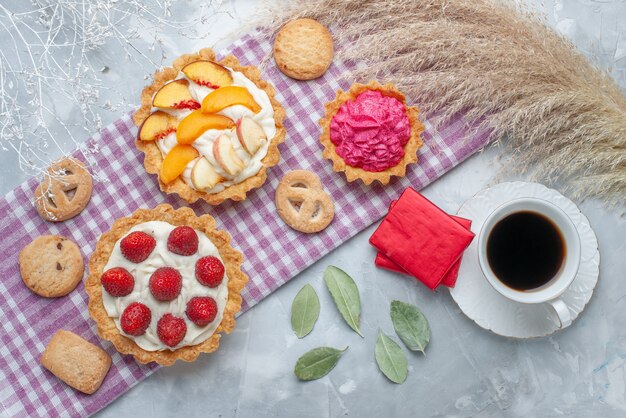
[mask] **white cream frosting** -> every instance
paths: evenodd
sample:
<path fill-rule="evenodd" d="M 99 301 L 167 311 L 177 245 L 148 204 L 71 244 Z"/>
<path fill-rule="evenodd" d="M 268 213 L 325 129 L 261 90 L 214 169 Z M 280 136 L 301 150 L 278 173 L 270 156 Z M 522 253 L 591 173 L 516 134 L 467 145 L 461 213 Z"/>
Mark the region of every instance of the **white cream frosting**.
<path fill-rule="evenodd" d="M 122 334 L 133 340 L 145 351 L 174 350 L 181 347 L 199 344 L 211 337 L 221 322 L 228 297 L 228 278 L 226 274 L 221 284 L 215 288 L 210 288 L 199 283 L 195 276 L 195 264 L 201 257 L 214 256 L 221 260 L 218 249 L 203 232 L 196 230 L 199 240 L 198 252 L 191 256 L 182 256 L 170 252 L 167 247 L 167 240 L 170 232 L 176 227 L 166 222 L 158 221 L 151 221 L 134 226 L 128 233 L 139 231 L 147 233 L 155 238 L 156 246 L 148 258 L 140 263 L 134 263 L 126 259 L 122 254 L 120 248 L 121 238 L 115 245 L 104 271 L 121 266 L 133 275 L 135 282 L 133 291 L 128 296 L 114 297 L 102 289 L 104 307 Z M 177 298 L 168 302 L 157 301 L 149 290 L 149 278 L 156 269 L 166 266 L 176 268 L 183 278 L 181 291 Z M 120 317 L 126 307 L 134 302 L 141 302 L 150 309 L 152 316 L 150 325 L 142 336 L 131 336 L 124 333 L 120 325 Z M 216 301 L 218 310 L 215 319 L 206 327 L 199 327 L 189 320 L 185 313 L 187 301 L 196 296 L 210 296 Z M 162 343 L 157 334 L 157 322 L 167 312 L 184 320 L 187 327 L 185 338 L 175 347 L 169 347 Z"/>
<path fill-rule="evenodd" d="M 263 166 L 262 160 L 267 154 L 270 142 L 276 133 L 276 128 L 272 104 L 266 92 L 258 87 L 242 73 L 234 71 L 230 68 L 226 67 L 231 73 L 233 80 L 233 85 L 245 87 L 250 93 L 261 108 L 260 112 L 255 113 L 243 105 L 236 105 L 228 107 L 217 113 L 226 116 L 235 121 L 245 116 L 249 117 L 259 124 L 268 138 L 254 155 L 250 156 L 243 148 L 237 138 L 235 130 L 222 130 L 210 129 L 206 131 L 191 144 L 201 155 L 207 158 L 218 174 L 227 180 L 220 183 L 211 189 L 202 191 L 210 193 L 217 193 L 232 185 L 237 184 L 257 174 Z M 232 176 L 225 172 L 215 159 L 213 152 L 213 143 L 222 133 L 229 137 L 237 156 L 244 162 L 245 166 L 238 175 Z M 213 89 L 196 83 L 180 72 L 177 79 L 184 78 L 189 81 L 189 90 L 192 96 L 198 103 L 202 103 L 204 99 Z M 172 133 L 157 141 L 157 144 L 164 158 L 177 143 L 176 134 Z M 160 109 L 181 120 L 189 114 L 192 110 L 182 109 Z M 188 164 L 182 176 L 186 184 L 195 189 L 191 179 L 191 171 L 197 159 Z"/>

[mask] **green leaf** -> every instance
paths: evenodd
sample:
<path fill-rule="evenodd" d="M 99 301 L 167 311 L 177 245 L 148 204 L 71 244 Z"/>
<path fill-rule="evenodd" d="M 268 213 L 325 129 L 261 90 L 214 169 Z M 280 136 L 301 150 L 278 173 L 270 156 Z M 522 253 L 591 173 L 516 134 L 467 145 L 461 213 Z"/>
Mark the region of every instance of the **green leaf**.
<path fill-rule="evenodd" d="M 375 357 L 379 368 L 384 375 L 390 380 L 395 383 L 401 384 L 405 381 L 408 373 L 407 360 L 401 347 L 394 341 L 383 333 L 380 331 L 375 348 Z"/>
<path fill-rule="evenodd" d="M 328 266 L 325 271 L 324 276 L 324 280 L 329 291 L 339 311 L 348 325 L 363 338 L 359 329 L 361 306 L 359 292 L 355 282 L 349 275 L 342 270 L 334 266 Z"/>
<path fill-rule="evenodd" d="M 319 347 L 309 351 L 301 356 L 297 361 L 294 369 L 294 373 L 299 380 L 308 381 L 318 379 L 326 375 L 334 368 L 342 354 L 344 352 L 349 348 L 347 347 L 342 350 L 330 347 Z"/>
<path fill-rule="evenodd" d="M 318 297 L 314 289 L 310 284 L 306 284 L 298 293 L 292 302 L 291 313 L 291 325 L 298 338 L 302 338 L 311 332 L 319 316 L 320 310 L 320 305 Z"/>
<path fill-rule="evenodd" d="M 418 308 L 414 305 L 396 300 L 391 303 L 390 315 L 395 331 L 407 348 L 413 351 L 419 351 L 423 353 L 429 342 L 430 336 L 430 329 L 428 321 Z"/>

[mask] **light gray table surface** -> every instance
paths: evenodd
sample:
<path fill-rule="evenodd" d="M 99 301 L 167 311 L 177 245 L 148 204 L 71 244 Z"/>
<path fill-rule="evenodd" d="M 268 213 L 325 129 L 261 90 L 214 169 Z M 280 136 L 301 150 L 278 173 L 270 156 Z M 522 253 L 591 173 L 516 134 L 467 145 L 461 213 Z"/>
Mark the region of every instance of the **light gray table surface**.
<path fill-rule="evenodd" d="M 626 221 L 623 207 L 606 209 L 601 202 L 589 199 L 577 202 L 597 234 L 601 255 L 600 279 L 590 303 L 572 327 L 543 339 L 519 341 L 503 338 L 479 328 L 460 311 L 447 290 L 432 292 L 415 281 L 376 268 L 373 263 L 375 252 L 367 241 L 376 226 L 368 228 L 292 280 L 238 319 L 236 331 L 224 338 L 217 354 L 201 356 L 197 361 L 161 369 L 99 413 L 100 417 L 136 417 L 203 416 L 242 417 L 276 416 L 297 417 L 352 416 L 557 416 L 610 417 L 626 416 Z M 601 66 L 611 69 L 622 88 L 626 91 L 626 1 L 549 1 L 539 6 L 547 13 L 549 23 L 570 38 L 587 56 L 595 56 Z M 374 360 L 374 346 L 379 329 L 394 336 L 389 314 L 389 303 L 396 298 L 417 304 L 430 321 L 432 335 L 426 356 L 408 353 L 410 371 L 407 381 L 401 385 L 391 384 L 378 370 Z M 113 121 L 133 105 L 154 66 L 125 59 L 116 42 L 108 42 L 95 51 L 92 59 L 103 64 L 98 102 L 103 125 Z M 525 178 L 497 175 L 501 166 L 500 149 L 489 149 L 473 157 L 425 189 L 424 194 L 447 212 L 455 213 L 462 203 L 485 187 L 510 179 Z M 354 277 L 361 291 L 363 339 L 351 331 L 341 319 L 323 283 L 321 275 L 328 264 L 338 265 Z M 294 362 L 304 352 L 319 345 L 350 347 L 331 374 L 317 381 L 301 383 L 293 375 Z M 297 291 L 308 282 L 318 291 L 322 311 L 313 333 L 299 341 L 290 329 L 290 305 Z M 203 25 L 201 38 L 191 39 L 167 32 L 162 36 L 163 64 L 182 53 L 210 45 L 224 34 Z M 258 5 L 254 0 L 222 2 L 213 28 L 238 27 L 246 23 Z M 0 151 L 0 192 L 5 193 L 29 177 L 19 170 L 15 151 Z M 75 118 L 76 105 L 69 100 L 52 108 L 60 120 L 78 125 L 72 128 L 77 137 L 86 136 L 93 126 L 82 126 Z M 50 157 L 74 147 L 72 140 L 60 140 L 59 150 L 50 150 Z M 110 103 L 125 103 L 112 109 Z M 0 49 L 8 47 L 3 39 Z"/>

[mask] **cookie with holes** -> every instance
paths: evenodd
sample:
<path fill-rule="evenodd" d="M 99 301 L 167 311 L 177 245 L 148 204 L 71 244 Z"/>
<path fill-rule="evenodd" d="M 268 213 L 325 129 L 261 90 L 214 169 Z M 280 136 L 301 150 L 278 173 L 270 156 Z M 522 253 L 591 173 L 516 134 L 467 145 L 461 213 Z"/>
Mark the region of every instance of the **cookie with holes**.
<path fill-rule="evenodd" d="M 77 245 L 66 237 L 53 235 L 44 235 L 36 238 L 20 251 L 18 259 L 21 277 L 28 288 L 35 293 L 43 297 L 54 298 L 64 296 L 73 291 L 83 278 L 84 270 L 84 263 L 82 255 Z"/>
<path fill-rule="evenodd" d="M 127 218 L 117 219 L 109 232 L 102 235 L 89 262 L 89 274 L 85 286 L 89 299 L 89 313 L 97 324 L 100 336 L 111 341 L 120 353 L 131 354 L 141 363 L 155 362 L 164 365 L 172 365 L 176 360 L 193 361 L 203 352 L 208 353 L 217 350 L 222 333 L 230 333 L 235 325 L 234 315 L 240 310 L 242 300 L 240 294 L 249 278 L 241 271 L 243 255 L 231 247 L 228 232 L 216 230 L 215 220 L 209 215 L 197 217 L 191 208 L 173 209 L 170 205 L 162 204 L 153 209 L 140 209 Z"/>
<path fill-rule="evenodd" d="M 334 217 L 334 204 L 329 195 L 325 192 L 318 176 L 312 172 L 305 170 L 297 170 L 286 173 L 280 181 L 275 193 L 275 202 L 279 216 L 292 228 L 298 231 L 306 233 L 316 233 L 326 228 L 332 221 Z"/>
<path fill-rule="evenodd" d="M 71 157 L 67 157 L 56 161 L 44 172 L 44 178 L 35 191 L 35 207 L 43 219 L 53 222 L 60 222 L 75 217 L 87 206 L 92 193 L 93 183 L 91 175 L 80 160 Z"/>

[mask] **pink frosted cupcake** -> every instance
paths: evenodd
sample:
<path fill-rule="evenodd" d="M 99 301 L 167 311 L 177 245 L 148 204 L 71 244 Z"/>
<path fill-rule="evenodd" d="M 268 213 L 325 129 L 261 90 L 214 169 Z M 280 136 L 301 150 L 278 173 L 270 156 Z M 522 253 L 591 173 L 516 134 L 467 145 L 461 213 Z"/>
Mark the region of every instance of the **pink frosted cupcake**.
<path fill-rule="evenodd" d="M 322 129 L 321 142 L 325 147 L 323 156 L 333 162 L 333 169 L 337 172 L 344 171 L 349 182 L 359 179 L 368 185 L 376 180 L 383 184 L 387 184 L 392 176 L 403 177 L 406 172 L 406 166 L 417 161 L 416 151 L 422 144 L 420 136 L 424 129 L 418 118 L 418 107 L 407 106 L 405 96 L 391 84 L 382 85 L 375 81 L 365 85 L 356 83 L 346 92 L 339 90 L 335 100 L 326 104 L 326 115 L 320 122 Z"/>

